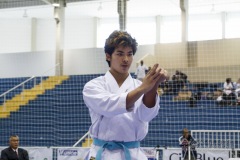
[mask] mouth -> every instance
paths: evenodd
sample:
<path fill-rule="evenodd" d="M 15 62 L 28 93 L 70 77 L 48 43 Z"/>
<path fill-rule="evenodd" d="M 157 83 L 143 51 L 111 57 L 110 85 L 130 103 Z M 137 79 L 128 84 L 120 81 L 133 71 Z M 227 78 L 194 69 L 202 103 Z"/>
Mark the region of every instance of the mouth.
<path fill-rule="evenodd" d="M 120 65 L 124 68 L 128 68 L 130 66 L 126 65 Z"/>

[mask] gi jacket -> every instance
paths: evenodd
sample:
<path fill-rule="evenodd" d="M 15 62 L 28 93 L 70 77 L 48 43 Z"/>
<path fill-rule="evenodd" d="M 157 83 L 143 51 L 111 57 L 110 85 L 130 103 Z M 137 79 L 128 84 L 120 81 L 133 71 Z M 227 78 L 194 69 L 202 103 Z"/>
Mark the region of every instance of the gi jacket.
<path fill-rule="evenodd" d="M 136 141 L 140 141 L 147 135 L 148 129 L 148 124 L 158 113 L 159 107 L 159 97 L 156 93 L 156 105 L 152 108 L 148 108 L 143 104 L 142 100 L 143 96 L 140 97 L 131 108 L 130 110 L 126 110 L 126 98 L 128 93 L 139 86 L 142 82 L 138 80 L 132 78 L 130 74 L 121 86 L 118 85 L 115 79 L 109 71 L 105 75 L 96 78 L 90 81 L 84 86 L 83 93 L 83 98 L 89 110 L 92 124 L 90 128 L 90 133 L 93 138 L 97 138 L 106 141 L 121 141 L 125 142 Z M 117 153 L 120 157 L 106 157 L 110 160 L 116 158 L 121 160 L 121 152 Z M 131 149 L 132 151 L 135 150 L 136 154 L 135 160 L 138 156 L 137 149 Z M 114 154 L 111 152 L 110 156 Z M 145 158 L 139 158 L 142 160 Z"/>

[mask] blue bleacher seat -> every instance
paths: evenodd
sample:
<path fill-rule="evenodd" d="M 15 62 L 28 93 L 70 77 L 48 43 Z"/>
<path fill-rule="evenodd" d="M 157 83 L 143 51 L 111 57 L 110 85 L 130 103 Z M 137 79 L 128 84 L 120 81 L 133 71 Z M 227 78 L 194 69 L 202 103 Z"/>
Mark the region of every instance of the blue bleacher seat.
<path fill-rule="evenodd" d="M 19 111 L 11 113 L 11 117 L 0 119 L 1 132 L 0 133 L 0 144 L 6 144 L 10 134 L 14 133 L 19 135 L 21 138 L 21 145 L 26 146 L 71 146 L 88 131 L 91 124 L 88 108 L 85 106 L 82 95 L 82 89 L 86 82 L 102 74 L 98 74 L 94 75 L 73 75 L 67 80 L 52 90 L 48 90 L 43 94 L 38 96 L 37 99 L 31 101 L 26 105 L 21 107 Z M 181 134 L 180 131 L 184 128 L 194 129 L 217 130 L 240 130 L 240 116 L 239 107 L 218 107 L 214 100 L 210 100 L 202 99 L 197 101 L 196 107 L 192 108 L 189 107 L 189 101 L 173 101 L 174 95 L 162 95 L 160 98 L 160 107 L 159 114 L 150 122 L 148 135 L 146 137 L 142 142 L 141 146 L 147 147 L 160 146 L 178 147 L 178 139 Z M 203 91 L 211 92 L 220 87 L 223 83 L 213 83 L 200 88 Z M 187 82 L 187 89 L 192 92 L 196 91 L 195 85 Z M 14 83 L 19 84 L 27 78 L 22 78 L 21 82 L 17 77 Z M 0 81 L 0 86 L 10 82 L 4 79 Z M 21 92 L 21 88 L 15 94 L 9 95 L 9 99 L 16 94 Z M 40 77 L 36 80 L 40 83 Z M 33 87 L 31 84 L 26 87 Z"/>

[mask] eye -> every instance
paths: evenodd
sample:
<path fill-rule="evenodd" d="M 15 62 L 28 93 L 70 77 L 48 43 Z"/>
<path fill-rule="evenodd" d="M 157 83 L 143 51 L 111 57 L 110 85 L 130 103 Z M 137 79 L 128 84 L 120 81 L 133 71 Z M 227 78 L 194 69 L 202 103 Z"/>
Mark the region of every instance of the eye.
<path fill-rule="evenodd" d="M 131 56 L 129 57 L 133 56 L 133 53 L 129 53 L 128 56 Z"/>
<path fill-rule="evenodd" d="M 118 56 L 123 56 L 123 53 L 117 53 Z"/>

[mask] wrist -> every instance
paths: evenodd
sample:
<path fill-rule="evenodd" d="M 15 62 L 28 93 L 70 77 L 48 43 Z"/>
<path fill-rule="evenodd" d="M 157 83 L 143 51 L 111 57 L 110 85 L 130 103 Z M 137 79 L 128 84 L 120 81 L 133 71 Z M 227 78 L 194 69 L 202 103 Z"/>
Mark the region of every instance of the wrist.
<path fill-rule="evenodd" d="M 139 93 L 144 94 L 147 92 L 148 92 L 148 88 L 144 87 L 144 85 L 142 83 L 137 89 Z"/>

